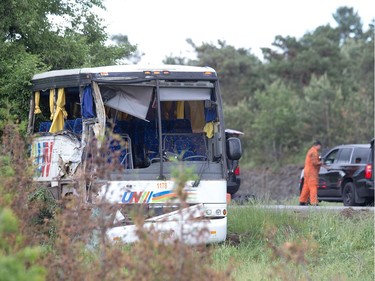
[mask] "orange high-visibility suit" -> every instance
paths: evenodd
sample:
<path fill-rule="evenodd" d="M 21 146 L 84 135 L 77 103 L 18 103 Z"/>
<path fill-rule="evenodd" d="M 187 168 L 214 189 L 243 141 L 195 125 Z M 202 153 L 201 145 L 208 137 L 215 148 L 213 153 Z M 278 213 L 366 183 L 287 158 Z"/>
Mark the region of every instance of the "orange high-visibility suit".
<path fill-rule="evenodd" d="M 317 193 L 319 178 L 319 171 L 321 164 L 317 147 L 314 146 L 309 149 L 306 156 L 304 170 L 304 183 L 300 197 L 300 203 L 306 203 L 310 197 L 310 204 L 314 205 L 318 205 Z"/>

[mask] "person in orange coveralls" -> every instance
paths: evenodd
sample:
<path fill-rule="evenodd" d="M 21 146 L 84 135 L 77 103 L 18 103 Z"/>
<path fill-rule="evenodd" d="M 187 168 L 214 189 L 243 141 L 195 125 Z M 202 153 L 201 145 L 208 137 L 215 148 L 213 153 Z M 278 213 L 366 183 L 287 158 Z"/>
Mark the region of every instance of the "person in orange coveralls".
<path fill-rule="evenodd" d="M 321 142 L 317 140 L 313 144 L 313 145 L 308 151 L 305 159 L 304 174 L 304 183 L 300 197 L 299 201 L 301 205 L 307 205 L 310 198 L 310 204 L 316 206 L 318 205 L 317 192 L 319 180 L 319 173 L 320 167 L 322 163 L 319 158 L 319 151 L 321 148 Z"/>

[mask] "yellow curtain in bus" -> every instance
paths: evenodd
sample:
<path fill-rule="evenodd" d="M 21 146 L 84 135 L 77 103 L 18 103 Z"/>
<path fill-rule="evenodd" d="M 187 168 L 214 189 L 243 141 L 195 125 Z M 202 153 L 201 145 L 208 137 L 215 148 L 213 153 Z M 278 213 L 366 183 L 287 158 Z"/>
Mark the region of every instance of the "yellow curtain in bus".
<path fill-rule="evenodd" d="M 58 91 L 58 98 L 56 104 L 56 109 L 53 116 L 53 119 L 50 130 L 49 132 L 52 133 L 63 130 L 64 126 L 64 119 L 66 119 L 67 115 L 67 113 L 65 109 L 65 95 L 64 88 L 59 88 Z"/>
<path fill-rule="evenodd" d="M 129 115 L 129 114 L 119 111 L 117 112 L 117 116 L 116 120 L 127 120 Z"/>
<path fill-rule="evenodd" d="M 178 101 L 177 104 L 177 119 L 184 119 L 184 101 Z"/>
<path fill-rule="evenodd" d="M 55 111 L 54 104 L 54 95 L 55 89 L 50 89 L 49 103 L 50 107 L 50 111 L 51 115 L 50 116 L 50 120 L 53 120 L 54 112 Z"/>
<path fill-rule="evenodd" d="M 34 114 L 40 114 L 41 112 L 41 110 L 39 106 L 40 100 L 40 93 L 41 92 L 37 91 L 35 93 L 35 103 Z"/>
<path fill-rule="evenodd" d="M 205 125 L 204 107 L 204 103 L 201 101 L 189 101 L 190 106 L 191 120 L 192 129 L 194 133 L 203 132 L 203 129 Z"/>
<path fill-rule="evenodd" d="M 161 104 L 162 110 L 161 115 L 162 113 L 162 119 L 168 120 L 173 119 L 174 119 L 174 116 L 172 115 L 171 114 L 173 102 L 171 101 L 163 101 Z M 172 112 L 173 114 L 175 113 L 173 112 Z"/>

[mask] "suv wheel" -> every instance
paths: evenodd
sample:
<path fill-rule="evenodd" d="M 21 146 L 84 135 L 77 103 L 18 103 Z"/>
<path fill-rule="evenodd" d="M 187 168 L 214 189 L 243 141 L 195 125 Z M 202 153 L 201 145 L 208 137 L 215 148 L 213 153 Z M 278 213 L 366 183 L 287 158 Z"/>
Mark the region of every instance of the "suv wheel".
<path fill-rule="evenodd" d="M 351 182 L 347 182 L 349 183 L 346 183 L 343 189 L 342 196 L 342 198 L 344 206 L 356 206 L 357 204 L 355 200 L 355 185 Z"/>

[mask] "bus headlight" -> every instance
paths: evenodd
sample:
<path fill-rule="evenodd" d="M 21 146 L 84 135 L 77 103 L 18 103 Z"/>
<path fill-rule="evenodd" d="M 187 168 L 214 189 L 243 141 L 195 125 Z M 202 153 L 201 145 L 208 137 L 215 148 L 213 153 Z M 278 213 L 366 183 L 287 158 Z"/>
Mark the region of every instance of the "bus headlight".
<path fill-rule="evenodd" d="M 211 218 L 220 217 L 224 217 L 227 215 L 227 211 L 226 206 L 222 205 L 223 206 L 210 206 L 208 203 L 205 207 L 204 213 L 203 213 L 206 218 L 208 218 L 213 217 Z M 212 205 L 214 205 L 213 203 Z"/>

